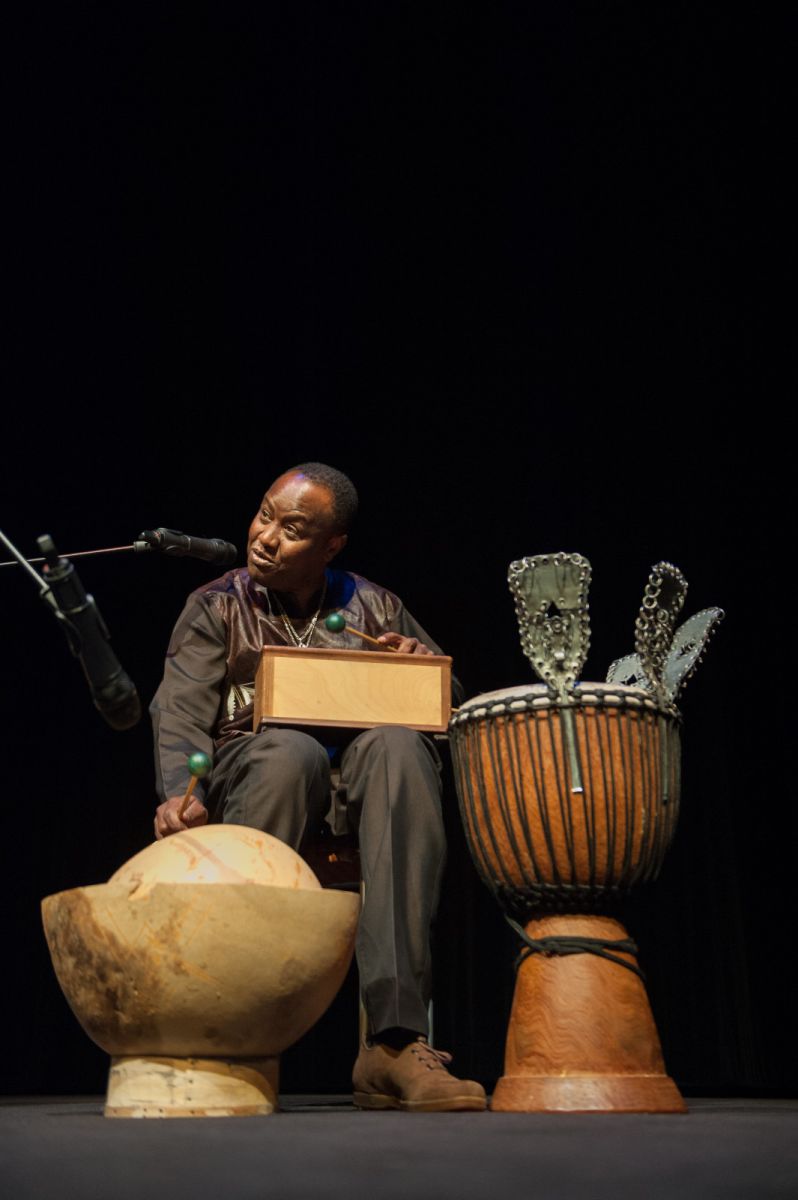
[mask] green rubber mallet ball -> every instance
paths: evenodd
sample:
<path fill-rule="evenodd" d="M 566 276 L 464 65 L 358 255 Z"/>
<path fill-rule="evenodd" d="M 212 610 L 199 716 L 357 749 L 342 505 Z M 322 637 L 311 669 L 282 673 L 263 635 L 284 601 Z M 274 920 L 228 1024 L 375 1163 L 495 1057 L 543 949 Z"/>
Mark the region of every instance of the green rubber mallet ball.
<path fill-rule="evenodd" d="M 201 778 L 207 775 L 211 769 L 212 764 L 210 758 L 206 753 L 197 751 L 189 755 L 187 761 L 188 771 L 196 778 Z"/>
<path fill-rule="evenodd" d="M 334 633 L 340 633 L 345 629 L 346 623 L 344 618 L 341 613 L 331 613 L 325 620 L 325 625 L 327 629 Z"/>

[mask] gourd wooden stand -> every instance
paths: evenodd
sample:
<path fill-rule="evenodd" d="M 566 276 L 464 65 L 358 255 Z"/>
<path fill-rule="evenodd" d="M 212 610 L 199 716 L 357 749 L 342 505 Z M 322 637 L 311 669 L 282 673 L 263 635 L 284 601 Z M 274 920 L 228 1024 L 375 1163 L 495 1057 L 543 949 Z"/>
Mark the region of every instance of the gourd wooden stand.
<path fill-rule="evenodd" d="M 266 834 L 242 826 L 218 825 L 178 833 L 147 848 L 122 867 L 107 884 L 72 889 L 44 899 L 42 907 L 45 930 L 56 974 L 69 1003 L 87 1034 L 112 1057 L 105 1116 L 113 1117 L 178 1117 L 267 1115 L 277 1107 L 279 1054 L 315 1023 L 338 990 L 351 961 L 359 911 L 359 897 L 321 889 L 310 868 L 289 847 Z"/>

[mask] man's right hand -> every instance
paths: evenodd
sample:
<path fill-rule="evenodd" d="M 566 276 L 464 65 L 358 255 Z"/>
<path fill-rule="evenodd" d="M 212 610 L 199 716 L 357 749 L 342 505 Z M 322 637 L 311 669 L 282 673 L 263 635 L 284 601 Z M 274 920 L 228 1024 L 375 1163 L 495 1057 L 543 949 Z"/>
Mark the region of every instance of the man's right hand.
<path fill-rule="evenodd" d="M 177 815 L 183 800 L 183 796 L 173 796 L 157 807 L 154 822 L 155 838 L 160 840 L 174 833 L 206 824 L 208 820 L 208 811 L 197 798 L 192 797 L 181 820 Z"/>

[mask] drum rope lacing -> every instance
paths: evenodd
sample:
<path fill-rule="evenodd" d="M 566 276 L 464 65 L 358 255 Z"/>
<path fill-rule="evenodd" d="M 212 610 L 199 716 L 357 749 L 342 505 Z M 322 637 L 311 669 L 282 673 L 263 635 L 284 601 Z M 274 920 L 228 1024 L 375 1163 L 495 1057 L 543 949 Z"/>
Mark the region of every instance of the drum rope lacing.
<path fill-rule="evenodd" d="M 524 943 L 524 947 L 519 954 L 515 962 L 516 972 L 529 956 L 539 953 L 547 957 L 554 956 L 565 956 L 582 953 L 590 953 L 611 961 L 628 969 L 644 981 L 646 977 L 637 965 L 617 956 L 621 954 L 637 955 L 638 947 L 631 939 L 610 940 L 599 938 L 572 936 L 549 936 L 539 939 L 531 939 L 522 926 L 505 914 L 505 920 Z"/>
<path fill-rule="evenodd" d="M 681 723 L 681 713 L 672 705 L 658 704 L 654 696 L 642 686 L 632 687 L 620 685 L 616 682 L 600 682 L 596 683 L 577 683 L 567 699 L 562 700 L 547 693 L 531 691 L 523 694 L 486 699 L 478 704 L 473 700 L 462 706 L 450 719 L 450 732 L 459 726 L 482 721 L 486 716 L 513 715 L 530 711 L 545 710 L 555 711 L 566 708 L 581 709 L 585 703 L 598 707 L 643 709 L 670 717 Z"/>

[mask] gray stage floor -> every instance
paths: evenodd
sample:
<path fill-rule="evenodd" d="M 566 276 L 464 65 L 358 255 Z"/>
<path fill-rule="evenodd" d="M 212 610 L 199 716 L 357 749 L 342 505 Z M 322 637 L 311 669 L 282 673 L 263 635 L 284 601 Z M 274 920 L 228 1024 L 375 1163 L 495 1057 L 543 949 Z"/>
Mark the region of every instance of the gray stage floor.
<path fill-rule="evenodd" d="M 283 1097 L 284 1112 L 268 1118 L 146 1121 L 104 1120 L 99 1097 L 8 1099 L 0 1103 L 0 1194 L 10 1200 L 53 1198 L 89 1200 L 189 1200 L 239 1200 L 369 1196 L 386 1200 L 455 1197 L 459 1200 L 587 1200 L 747 1198 L 798 1197 L 798 1100 L 691 1100 L 687 1116 L 360 1113 L 352 1109 L 349 1097 Z"/>

